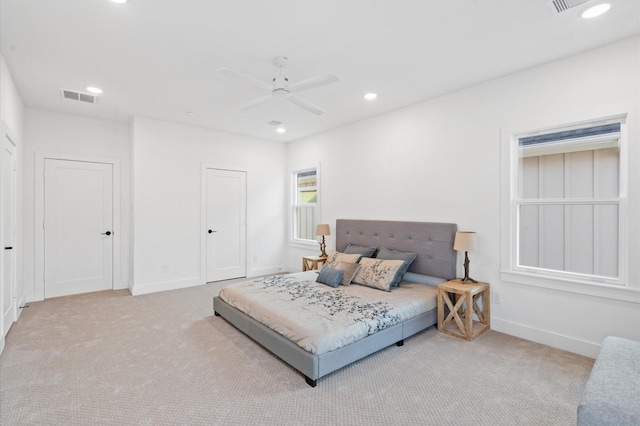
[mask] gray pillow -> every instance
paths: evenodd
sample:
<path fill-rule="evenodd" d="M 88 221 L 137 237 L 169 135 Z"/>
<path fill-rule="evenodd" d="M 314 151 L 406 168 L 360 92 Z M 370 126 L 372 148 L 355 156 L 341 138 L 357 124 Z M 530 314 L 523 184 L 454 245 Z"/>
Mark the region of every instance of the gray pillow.
<path fill-rule="evenodd" d="M 365 257 L 373 257 L 373 256 L 377 249 L 376 247 L 368 247 L 356 245 L 348 244 L 347 248 L 344 251 L 344 253 L 351 254 L 362 254 L 364 258 Z"/>
<path fill-rule="evenodd" d="M 344 274 L 342 279 L 341 284 L 348 287 L 361 266 L 357 263 L 339 262 L 335 268 L 336 269 L 344 271 Z"/>
<path fill-rule="evenodd" d="M 316 280 L 316 282 L 328 285 L 335 288 L 339 286 L 342 280 L 344 275 L 344 271 L 335 269 L 328 267 L 324 267 L 320 272 Z"/>
<path fill-rule="evenodd" d="M 405 262 L 402 266 L 398 271 L 391 284 L 391 286 L 396 287 L 402 279 L 403 275 L 407 272 L 407 270 L 411 264 L 415 259 L 417 257 L 417 253 L 409 252 L 404 252 L 393 250 L 388 249 L 384 248 L 381 248 L 376 256 L 377 259 L 396 260 L 402 260 Z"/>

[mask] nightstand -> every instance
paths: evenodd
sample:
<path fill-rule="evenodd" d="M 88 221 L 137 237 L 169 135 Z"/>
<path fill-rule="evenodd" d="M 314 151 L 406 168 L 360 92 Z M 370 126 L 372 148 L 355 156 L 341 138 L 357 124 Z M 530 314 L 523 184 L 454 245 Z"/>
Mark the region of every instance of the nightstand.
<path fill-rule="evenodd" d="M 438 295 L 437 300 L 438 308 L 438 330 L 447 334 L 465 339 L 470 341 L 490 329 L 490 287 L 488 283 L 461 283 L 460 278 L 443 283 L 438 286 Z M 478 321 L 473 320 L 473 312 L 477 315 Z M 482 310 L 478 305 L 480 297 L 482 301 Z M 445 304 L 449 312 L 445 319 Z"/>
<path fill-rule="evenodd" d="M 319 265 L 325 263 L 328 257 L 320 256 L 304 256 L 302 259 L 302 271 L 308 271 L 312 270 L 319 269 Z"/>

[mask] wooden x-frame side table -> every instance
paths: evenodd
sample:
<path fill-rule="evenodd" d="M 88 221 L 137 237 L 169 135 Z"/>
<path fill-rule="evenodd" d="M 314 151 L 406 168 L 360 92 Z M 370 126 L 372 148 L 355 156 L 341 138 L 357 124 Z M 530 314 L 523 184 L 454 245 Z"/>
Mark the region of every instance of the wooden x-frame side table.
<path fill-rule="evenodd" d="M 462 283 L 458 278 L 438 285 L 438 331 L 468 340 L 472 340 L 490 328 L 490 287 L 488 283 Z M 474 311 L 479 321 L 472 320 Z M 445 319 L 445 304 L 448 308 L 448 314 Z M 482 301 L 482 310 L 478 305 L 480 297 Z M 465 305 L 463 311 L 463 302 Z"/>
<path fill-rule="evenodd" d="M 302 259 L 302 268 L 303 272 L 313 270 L 319 269 L 319 265 L 325 263 L 328 257 L 318 256 L 304 256 Z"/>

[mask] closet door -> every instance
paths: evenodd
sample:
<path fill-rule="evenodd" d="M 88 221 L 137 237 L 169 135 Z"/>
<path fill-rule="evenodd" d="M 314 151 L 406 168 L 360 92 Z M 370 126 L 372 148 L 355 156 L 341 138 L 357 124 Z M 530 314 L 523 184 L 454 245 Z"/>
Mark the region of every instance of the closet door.
<path fill-rule="evenodd" d="M 45 298 L 102 290 L 113 289 L 113 165 L 103 163 L 50 159 L 45 159 L 44 209 L 44 257 Z"/>
<path fill-rule="evenodd" d="M 216 169 L 207 169 L 207 199 L 206 204 L 207 242 L 206 246 L 207 274 L 206 278 L 207 282 L 218 281 L 246 276 L 246 172 Z"/>
<path fill-rule="evenodd" d="M 0 305 L 2 309 L 2 330 L 3 336 L 7 334 L 16 317 L 17 289 L 16 273 L 17 255 L 16 238 L 17 234 L 16 215 L 16 148 L 7 135 L 3 130 L 2 147 L 2 158 L 0 190 L 1 197 L 0 226 L 1 244 L 0 248 L 2 252 L 0 262 Z"/>

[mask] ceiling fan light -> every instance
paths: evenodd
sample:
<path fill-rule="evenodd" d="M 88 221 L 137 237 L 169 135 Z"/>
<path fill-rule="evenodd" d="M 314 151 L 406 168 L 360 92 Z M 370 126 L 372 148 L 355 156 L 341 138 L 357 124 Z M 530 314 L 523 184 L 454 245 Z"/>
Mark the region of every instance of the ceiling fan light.
<path fill-rule="evenodd" d="M 589 19 L 594 18 L 603 14 L 607 12 L 611 7 L 611 5 L 607 3 L 601 3 L 586 9 L 582 12 L 581 17 L 584 19 Z"/>

